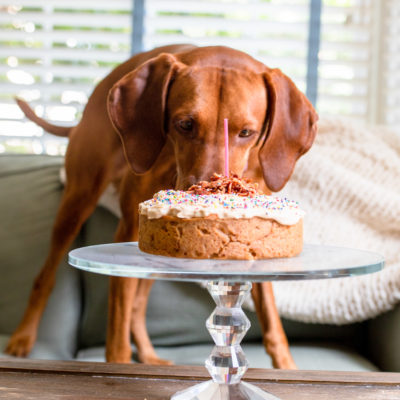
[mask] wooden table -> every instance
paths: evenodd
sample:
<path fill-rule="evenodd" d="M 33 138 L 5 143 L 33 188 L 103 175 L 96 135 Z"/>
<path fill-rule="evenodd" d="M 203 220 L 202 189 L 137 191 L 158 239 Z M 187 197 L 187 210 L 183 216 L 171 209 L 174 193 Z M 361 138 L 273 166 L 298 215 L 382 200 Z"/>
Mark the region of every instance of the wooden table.
<path fill-rule="evenodd" d="M 49 400 L 92 400 L 96 399 L 163 400 L 169 399 L 173 393 L 210 378 L 204 367 L 182 366 L 161 367 L 138 364 L 127 365 L 119 364 L 9 359 L 0 359 L 0 399 Z M 345 399 L 400 400 L 400 373 L 372 373 L 309 371 L 297 371 L 249 369 L 245 376 L 246 381 L 253 383 L 285 400 Z"/>

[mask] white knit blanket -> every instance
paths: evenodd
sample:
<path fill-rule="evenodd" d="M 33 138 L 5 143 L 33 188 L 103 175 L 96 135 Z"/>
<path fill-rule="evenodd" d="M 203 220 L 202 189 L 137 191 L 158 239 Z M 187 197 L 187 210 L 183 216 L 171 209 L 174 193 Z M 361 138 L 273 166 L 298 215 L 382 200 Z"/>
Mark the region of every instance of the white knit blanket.
<path fill-rule="evenodd" d="M 394 307 L 400 300 L 400 134 L 379 127 L 369 128 L 361 124 L 341 119 L 325 119 L 319 121 L 319 131 L 312 149 L 298 161 L 293 177 L 280 194 L 296 200 L 307 213 L 304 223 L 306 243 L 335 245 L 376 251 L 386 258 L 386 267 L 382 272 L 356 277 L 306 281 L 295 281 L 273 282 L 277 305 L 281 316 L 298 321 L 318 323 L 345 324 L 372 318 Z M 110 187 L 99 203 L 120 217 L 116 190 Z M 254 309 L 250 298 L 245 304 L 246 308 Z"/>
<path fill-rule="evenodd" d="M 368 128 L 361 123 L 335 119 L 321 119 L 316 140 L 312 148 L 297 164 L 294 175 L 281 193 L 292 199 L 296 199 L 307 213 L 304 222 L 305 243 L 336 245 L 374 251 L 384 255 L 387 265 L 381 272 L 356 277 L 309 281 L 274 282 L 274 289 L 277 305 L 281 316 L 300 321 L 319 323 L 346 324 L 371 318 L 391 309 L 400 301 L 400 134 L 378 127 Z"/>

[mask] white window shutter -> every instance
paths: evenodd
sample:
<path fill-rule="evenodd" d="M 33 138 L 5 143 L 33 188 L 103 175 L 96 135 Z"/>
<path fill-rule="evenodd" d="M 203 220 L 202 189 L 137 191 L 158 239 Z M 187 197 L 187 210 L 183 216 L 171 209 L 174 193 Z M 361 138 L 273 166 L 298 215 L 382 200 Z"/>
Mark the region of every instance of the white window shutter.
<path fill-rule="evenodd" d="M 325 0 L 322 14 L 321 47 L 320 51 L 318 109 L 321 114 L 344 115 L 374 124 L 384 124 L 396 128 L 400 127 L 400 2 L 396 0 L 351 0 L 335 1 Z"/>
<path fill-rule="evenodd" d="M 305 91 L 307 52 L 309 10 L 309 0 L 274 0 L 268 1 L 254 0 L 147 0 L 146 7 L 144 45 L 146 49 L 170 43 L 190 43 L 202 46 L 215 45 L 224 45 L 244 51 L 271 67 L 279 67 L 294 80 L 301 90 Z"/>
<path fill-rule="evenodd" d="M 34 124 L 25 119 L 13 100 L 14 95 L 26 98 L 39 114 L 55 124 L 74 125 L 78 122 L 87 99 L 97 82 L 116 65 L 130 56 L 133 0 L 0 0 L 0 133 L 0 151 L 18 151 L 55 154 L 64 151 L 66 142 L 44 132 Z M 400 125 L 400 0 L 323 0 L 319 60 L 318 99 L 316 106 L 320 114 L 344 115 L 375 123 L 385 123 L 392 126 Z M 199 45 L 224 45 L 243 50 L 271 67 L 277 67 L 292 78 L 302 91 L 306 92 L 307 61 L 310 7 L 310 0 L 145 0 L 143 44 L 145 49 L 172 43 L 191 43 Z"/>
<path fill-rule="evenodd" d="M 318 110 L 323 114 L 344 115 L 366 120 L 368 113 L 368 105 L 370 88 L 371 58 L 371 37 L 372 13 L 371 0 L 360 0 L 334 1 L 324 0 L 321 19 L 321 43 L 319 59 Z"/>
<path fill-rule="evenodd" d="M 55 124 L 73 126 L 79 121 L 83 107 L 96 84 L 115 66 L 129 57 L 132 2 L 128 0 L 12 0 L 0 0 L 0 57 L 3 61 L 0 65 L 1 92 L 0 103 L 0 150 L 56 154 L 65 151 L 66 142 L 44 132 L 34 124 L 26 120 L 13 100 L 13 96 L 20 96 L 28 101 L 38 114 Z"/>
<path fill-rule="evenodd" d="M 377 85 L 381 87 L 380 100 L 382 108 L 379 122 L 392 126 L 396 126 L 400 128 L 400 0 L 384 0 L 382 10 L 382 21 L 381 48 L 382 53 L 381 70 L 381 77 L 377 77 Z"/>

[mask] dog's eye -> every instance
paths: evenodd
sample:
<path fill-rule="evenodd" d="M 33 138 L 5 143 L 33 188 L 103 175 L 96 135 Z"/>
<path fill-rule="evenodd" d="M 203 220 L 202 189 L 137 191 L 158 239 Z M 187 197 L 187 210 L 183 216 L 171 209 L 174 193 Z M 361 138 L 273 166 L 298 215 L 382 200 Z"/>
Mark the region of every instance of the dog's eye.
<path fill-rule="evenodd" d="M 193 121 L 191 120 L 182 120 L 178 122 L 179 127 L 184 131 L 188 132 L 192 131 L 193 127 Z"/>
<path fill-rule="evenodd" d="M 254 131 L 248 129 L 244 129 L 240 131 L 239 136 L 242 137 L 247 137 L 251 136 L 254 132 Z"/>

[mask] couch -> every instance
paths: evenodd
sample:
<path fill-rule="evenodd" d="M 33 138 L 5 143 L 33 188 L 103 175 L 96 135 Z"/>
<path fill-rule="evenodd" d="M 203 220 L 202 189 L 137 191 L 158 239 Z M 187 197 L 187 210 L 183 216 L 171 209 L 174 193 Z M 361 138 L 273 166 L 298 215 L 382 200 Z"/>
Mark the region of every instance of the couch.
<path fill-rule="evenodd" d="M 0 160 L 0 349 L 4 349 L 9 336 L 16 327 L 23 313 L 34 278 L 40 269 L 48 250 L 50 233 L 63 188 L 58 175 L 63 163 L 63 158 L 40 155 L 10 155 L 2 154 Z M 78 271 L 69 266 L 66 257 L 58 269 L 57 281 L 41 321 L 37 341 L 29 357 L 39 359 L 78 360 L 85 361 L 104 361 L 108 277 Z M 292 353 L 299 369 L 365 371 L 400 371 L 400 307 L 391 311 L 373 320 L 342 326 L 303 323 L 287 320 L 283 321 L 291 346 Z M 212 341 L 203 323 L 215 307 L 210 296 L 197 283 L 183 283 L 160 281 L 154 284 L 149 301 L 147 319 L 149 333 L 159 355 L 178 364 L 203 364 L 212 347 Z M 117 219 L 105 209 L 98 207 L 82 229 L 73 246 L 78 247 L 101 243 L 111 242 L 117 225 Z M 242 345 L 252 367 L 270 367 L 271 363 L 262 346 L 258 321 L 254 313 L 246 311 L 252 325 Z M 135 362 L 135 350 L 133 345 L 133 362 Z"/>

